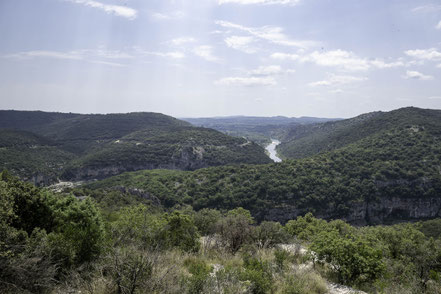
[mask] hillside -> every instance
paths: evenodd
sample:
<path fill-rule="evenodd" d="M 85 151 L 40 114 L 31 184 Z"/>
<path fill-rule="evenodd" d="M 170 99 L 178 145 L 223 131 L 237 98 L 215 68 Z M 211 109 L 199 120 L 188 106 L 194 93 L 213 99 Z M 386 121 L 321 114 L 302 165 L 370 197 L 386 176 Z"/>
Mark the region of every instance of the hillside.
<path fill-rule="evenodd" d="M 286 134 L 282 142 L 277 148 L 278 152 L 286 158 L 304 158 L 312 155 L 337 149 L 373 135 L 378 135 L 389 131 L 412 126 L 417 128 L 421 125 L 430 128 L 430 132 L 436 132 L 438 127 L 440 127 L 441 111 L 420 109 L 410 107 L 396 110 L 389 112 L 374 112 L 361 115 L 354 118 L 338 121 L 299 126 L 292 128 Z"/>
<path fill-rule="evenodd" d="M 75 157 L 73 154 L 62 150 L 57 147 L 55 142 L 48 139 L 26 131 L 0 129 L 0 170 L 6 169 L 19 176 L 26 181 L 30 181 L 36 184 L 46 185 L 51 183 L 52 179 L 56 178 L 67 163 Z"/>
<path fill-rule="evenodd" d="M 233 136 L 244 137 L 257 143 L 263 146 L 271 142 L 270 138 L 275 138 L 280 139 L 285 136 L 288 130 L 305 125 L 336 120 L 335 119 L 308 117 L 299 117 L 301 118 L 279 116 L 271 117 L 238 116 L 237 116 L 232 116 L 228 117 L 196 118 L 184 118 L 182 119 L 196 126 L 199 126 L 211 128 Z"/>
<path fill-rule="evenodd" d="M 139 190 L 121 189 L 102 194 L 94 200 L 87 197 L 77 198 L 70 194 L 56 193 L 35 187 L 10 176 L 7 172 L 0 172 L 0 240 L 0 293 L 7 293 L 127 293 L 277 293 L 320 294 L 415 293 L 438 294 L 441 289 L 441 219 L 387 226 L 354 227 L 340 220 L 328 222 L 314 217 L 310 214 L 288 221 L 285 225 L 275 222 L 256 223 L 248 210 L 238 208 L 224 212 L 212 209 L 195 211 L 188 207 L 177 206 L 166 211 L 155 206 L 154 198 Z"/>
<path fill-rule="evenodd" d="M 263 149 L 256 144 L 241 138 L 234 138 L 214 130 L 204 128 L 188 127 L 158 127 L 134 132 L 117 140 L 104 144 L 98 149 L 78 158 L 70 163 L 63 172 L 62 178 L 77 180 L 95 178 L 102 178 L 128 171 L 159 168 L 166 169 L 193 170 L 206 167 L 240 163 L 259 164 L 272 162 L 264 153 Z"/>
<path fill-rule="evenodd" d="M 100 115 L 96 114 L 88 115 L 19 111 L 1 111 L 0 128 L 4 129 L 2 136 L 2 159 L 0 168 L 5 168 L 24 179 L 33 180 L 35 184 L 46 184 L 55 181 L 60 176 L 65 180 L 77 180 L 101 178 L 127 171 L 143 169 L 166 168 L 192 170 L 203 167 L 241 163 L 267 163 L 271 161 L 265 154 L 263 148 L 244 139 L 233 138 L 214 130 L 192 127 L 189 123 L 158 113 L 137 113 Z"/>
<path fill-rule="evenodd" d="M 134 173 L 128 173 L 90 185 L 91 189 L 105 189 L 116 186 L 136 187 L 144 190 L 170 206 L 180 203 L 192 205 L 196 209 L 206 208 L 231 209 L 240 206 L 250 210 L 258 220 L 275 220 L 283 222 L 312 211 L 316 216 L 329 219 L 341 218 L 355 224 L 370 224 L 439 217 L 441 216 L 441 120 L 440 111 L 407 108 L 376 116 L 373 125 L 364 125 L 364 131 L 376 130 L 381 126 L 385 127 L 383 132 L 376 132 L 338 149 L 302 159 L 285 161 L 279 164 L 252 166 L 247 165 L 218 167 L 198 170 L 194 172 L 142 171 Z"/>

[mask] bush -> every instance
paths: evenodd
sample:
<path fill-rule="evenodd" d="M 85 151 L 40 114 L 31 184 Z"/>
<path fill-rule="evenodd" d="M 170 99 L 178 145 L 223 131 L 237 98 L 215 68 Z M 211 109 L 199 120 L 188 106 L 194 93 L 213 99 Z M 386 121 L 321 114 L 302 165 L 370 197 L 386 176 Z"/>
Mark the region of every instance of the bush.
<path fill-rule="evenodd" d="M 216 223 L 220 220 L 222 216 L 220 212 L 218 210 L 205 208 L 195 213 L 194 218 L 194 222 L 199 232 L 202 236 L 213 235 L 216 231 Z"/>
<path fill-rule="evenodd" d="M 179 212 L 174 212 L 165 216 L 167 222 L 166 229 L 166 235 L 167 241 L 170 246 L 179 248 L 184 251 L 189 252 L 197 252 L 200 247 L 199 235 L 196 227 L 190 217 Z"/>
<path fill-rule="evenodd" d="M 313 272 L 309 272 L 298 275 L 289 276 L 284 282 L 281 293 L 284 294 L 323 294 L 328 292 L 327 286 L 325 281 L 317 274 Z"/>
<path fill-rule="evenodd" d="M 184 261 L 184 265 L 186 266 L 188 270 L 192 277 L 187 278 L 188 288 L 188 293 L 193 294 L 203 293 L 203 290 L 210 273 L 212 271 L 212 267 L 207 265 L 204 261 L 194 258 L 189 258 Z"/>
<path fill-rule="evenodd" d="M 250 242 L 252 237 L 252 231 L 253 229 L 251 225 L 253 222 L 250 212 L 242 208 L 238 208 L 228 212 L 226 217 L 222 218 L 217 225 L 217 230 L 216 230 L 220 237 L 224 247 L 231 253 L 234 254 L 245 244 Z"/>
<path fill-rule="evenodd" d="M 274 251 L 275 261 L 275 262 L 279 270 L 283 270 L 285 267 L 285 262 L 289 259 L 290 255 L 291 254 L 287 251 L 282 249 L 277 249 Z"/>
<path fill-rule="evenodd" d="M 271 248 L 278 244 L 285 243 L 288 239 L 288 235 L 280 223 L 276 222 L 263 221 L 260 225 L 254 228 L 252 236 L 255 243 L 258 247 L 263 248 Z"/>
<path fill-rule="evenodd" d="M 348 235 L 344 237 L 340 236 L 337 231 L 332 231 L 328 232 L 322 232 L 315 237 L 310 248 L 316 255 L 319 261 L 325 261 L 335 270 L 338 276 L 339 282 L 348 284 L 357 283 L 362 283 L 372 281 L 379 277 L 385 271 L 385 266 L 382 260 L 382 254 L 381 250 L 373 247 L 360 237 Z"/>
<path fill-rule="evenodd" d="M 260 260 L 254 257 L 250 257 L 249 255 L 244 255 L 244 269 L 240 276 L 242 281 L 251 281 L 251 292 L 254 294 L 262 294 L 270 292 L 273 286 L 273 278 L 271 268 L 268 262 Z"/>

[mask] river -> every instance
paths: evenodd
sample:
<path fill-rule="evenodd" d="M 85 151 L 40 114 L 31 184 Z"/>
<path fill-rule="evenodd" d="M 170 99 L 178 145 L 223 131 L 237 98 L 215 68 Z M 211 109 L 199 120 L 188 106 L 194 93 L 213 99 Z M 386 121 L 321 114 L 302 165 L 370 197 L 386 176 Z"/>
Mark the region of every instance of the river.
<path fill-rule="evenodd" d="M 280 162 L 283 160 L 277 156 L 276 146 L 280 144 L 281 142 L 277 140 L 273 139 L 270 140 L 272 140 L 271 144 L 270 144 L 265 148 L 269 153 L 269 157 L 275 162 Z"/>

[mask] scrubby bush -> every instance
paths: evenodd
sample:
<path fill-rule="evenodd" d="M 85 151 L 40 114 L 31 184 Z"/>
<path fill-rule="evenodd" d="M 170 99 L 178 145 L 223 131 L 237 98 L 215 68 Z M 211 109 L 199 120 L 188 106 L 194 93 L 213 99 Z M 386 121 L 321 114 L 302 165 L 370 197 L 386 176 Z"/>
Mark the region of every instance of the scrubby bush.
<path fill-rule="evenodd" d="M 199 235 L 196 227 L 190 217 L 179 212 L 175 212 L 166 215 L 165 218 L 167 222 L 166 227 L 166 234 L 167 242 L 171 247 L 175 247 L 179 248 L 184 251 L 189 252 L 197 252 L 200 247 Z"/>
<path fill-rule="evenodd" d="M 40 292 L 44 289 L 53 285 L 54 281 L 71 268 L 95 260 L 102 252 L 104 237 L 103 223 L 100 214 L 93 201 L 89 199 L 81 201 L 72 196 L 56 196 L 51 193 L 37 188 L 27 183 L 22 182 L 3 171 L 0 175 L 0 195 L 2 202 L 0 210 L 0 264 L 0 289 L 6 291 L 11 287 L 19 289 L 23 292 Z"/>
<path fill-rule="evenodd" d="M 273 286 L 273 277 L 271 268 L 270 264 L 266 261 L 261 260 L 255 257 L 252 257 L 248 255 L 244 255 L 244 269 L 240 276 L 241 280 L 251 282 L 251 292 L 254 294 L 264 294 L 270 292 Z"/>
<path fill-rule="evenodd" d="M 304 272 L 306 273 L 297 274 L 288 276 L 286 280 L 284 281 L 281 292 L 283 294 L 323 294 L 328 293 L 328 289 L 325 281 L 317 273 L 313 272 Z"/>
<path fill-rule="evenodd" d="M 251 241 L 253 227 L 251 226 L 254 221 L 249 211 L 242 208 L 238 208 L 228 212 L 227 215 L 218 222 L 216 231 L 219 235 L 224 247 L 231 253 L 234 254 L 245 244 Z"/>
<path fill-rule="evenodd" d="M 205 208 L 195 213 L 194 218 L 194 222 L 199 232 L 202 236 L 213 235 L 216 231 L 216 225 L 221 218 L 222 217 L 221 213 L 218 210 Z"/>
<path fill-rule="evenodd" d="M 348 235 L 343 237 L 336 230 L 332 231 L 319 233 L 314 239 L 310 247 L 319 261 L 325 261 L 337 272 L 339 281 L 346 284 L 361 283 L 372 281 L 379 277 L 385 271 L 385 266 L 382 259 L 382 252 L 380 248 L 376 248 L 369 244 L 364 240 L 357 236 L 352 236 Z"/>
<path fill-rule="evenodd" d="M 195 258 L 189 258 L 184 261 L 184 265 L 188 270 L 191 276 L 187 278 L 188 290 L 188 294 L 196 294 L 203 293 L 204 286 L 206 285 L 209 275 L 212 270 L 212 267 L 208 265 L 203 261 Z"/>
<path fill-rule="evenodd" d="M 278 244 L 280 244 L 288 241 L 288 235 L 281 224 L 277 222 L 264 221 L 258 226 L 254 228 L 252 236 L 254 242 L 258 247 L 263 248 L 271 248 Z"/>

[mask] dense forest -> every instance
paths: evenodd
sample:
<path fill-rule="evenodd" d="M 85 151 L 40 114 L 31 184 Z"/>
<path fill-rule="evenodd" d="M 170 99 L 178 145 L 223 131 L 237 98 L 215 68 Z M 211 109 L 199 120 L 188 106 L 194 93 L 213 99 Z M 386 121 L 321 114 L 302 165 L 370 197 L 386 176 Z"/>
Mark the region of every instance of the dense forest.
<path fill-rule="evenodd" d="M 19 111 L 0 111 L 0 169 L 7 169 L 14 174 L 39 185 L 46 185 L 56 182 L 58 178 L 65 180 L 83 180 L 108 177 L 127 171 L 160 168 L 192 170 L 204 167 L 239 163 L 260 164 L 269 163 L 270 159 L 265 154 L 263 148 L 254 143 L 241 138 L 234 138 L 211 129 L 193 127 L 188 123 L 159 113 L 134 113 L 124 114 L 90 115 Z"/>
<path fill-rule="evenodd" d="M 133 195 L 114 198 L 108 195 L 98 199 L 78 198 L 68 194 L 58 194 L 32 186 L 2 171 L 0 175 L 0 264 L 0 292 L 5 293 L 303 293 L 327 293 L 339 283 L 373 293 L 439 293 L 441 289 L 441 222 L 437 220 L 389 226 L 354 227 L 340 220 L 329 222 L 315 218 L 310 214 L 288 221 L 284 226 L 276 222 L 256 222 L 248 210 L 241 208 L 224 211 L 210 209 L 194 210 L 188 206 L 179 206 L 165 210 L 148 202 L 145 198 Z"/>
<path fill-rule="evenodd" d="M 395 127 L 384 129 L 338 149 L 297 160 L 286 160 L 281 163 L 264 165 L 248 165 L 215 167 L 191 172 L 168 171 L 164 170 L 144 171 L 124 174 L 84 186 L 83 190 L 77 191 L 78 195 L 87 195 L 114 187 L 121 186 L 142 189 L 156 197 L 168 208 L 178 204 L 187 204 L 197 209 L 208 208 L 231 209 L 239 206 L 249 209 L 257 220 L 275 220 L 283 222 L 309 212 L 327 219 L 344 219 L 352 223 L 365 224 L 374 224 L 406 220 L 440 217 L 441 201 L 440 197 L 441 185 L 440 163 L 441 159 L 441 120 L 438 112 L 433 112 L 438 117 L 430 117 L 431 111 L 427 111 L 427 115 L 410 116 L 408 111 L 420 114 L 420 110 L 405 109 L 390 113 L 393 119 L 399 113 L 408 124 L 394 123 Z M 373 130 L 378 130 L 377 126 L 372 126 Z M 382 121 L 381 126 L 388 126 Z"/>

